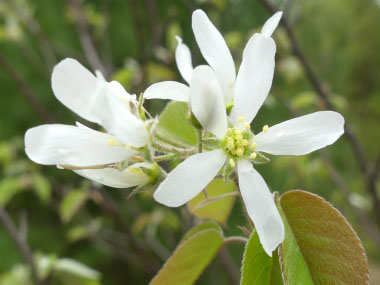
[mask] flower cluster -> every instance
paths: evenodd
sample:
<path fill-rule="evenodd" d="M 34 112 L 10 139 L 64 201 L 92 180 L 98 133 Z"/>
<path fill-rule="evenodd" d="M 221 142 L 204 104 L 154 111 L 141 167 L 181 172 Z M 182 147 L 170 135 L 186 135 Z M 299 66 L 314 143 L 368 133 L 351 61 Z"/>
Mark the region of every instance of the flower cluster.
<path fill-rule="evenodd" d="M 252 122 L 269 93 L 274 76 L 276 45 L 271 37 L 281 18 L 281 12 L 274 14 L 264 25 L 261 31 L 250 38 L 244 50 L 241 64 L 237 74 L 232 56 L 222 36 L 203 11 L 197 10 L 192 15 L 192 28 L 200 50 L 208 65 L 193 67 L 190 49 L 177 37 L 178 44 L 175 55 L 178 68 L 186 84 L 173 81 L 160 82 L 152 85 L 144 93 L 144 99 L 168 99 L 188 103 L 192 116 L 196 119 L 200 132 L 199 141 L 209 147 L 200 148 L 198 153 L 188 153 L 184 160 L 168 174 L 156 163 L 155 154 L 163 151 L 153 143 L 156 119 L 146 119 L 142 98 L 138 101 L 117 82 L 106 82 L 99 72 L 94 76 L 74 59 L 65 59 L 55 67 L 52 77 L 53 92 L 61 102 L 84 119 L 102 126 L 106 132 L 95 131 L 79 123 L 75 126 L 58 125 L 44 125 L 28 130 L 25 136 L 26 153 L 34 162 L 71 169 L 85 177 L 112 187 L 122 188 L 150 184 L 160 184 L 153 194 L 155 200 L 170 207 L 181 206 L 195 197 L 221 172 L 226 178 L 236 173 L 240 192 L 249 216 L 254 224 L 264 249 L 269 256 L 285 238 L 284 225 L 269 188 L 260 174 L 255 170 L 254 165 L 268 160 L 263 153 L 278 155 L 304 155 L 333 143 L 343 134 L 344 118 L 337 112 L 321 111 L 289 120 L 273 126 L 264 125 L 260 133 L 254 134 L 251 129 Z M 216 143 L 206 144 L 211 140 Z"/>

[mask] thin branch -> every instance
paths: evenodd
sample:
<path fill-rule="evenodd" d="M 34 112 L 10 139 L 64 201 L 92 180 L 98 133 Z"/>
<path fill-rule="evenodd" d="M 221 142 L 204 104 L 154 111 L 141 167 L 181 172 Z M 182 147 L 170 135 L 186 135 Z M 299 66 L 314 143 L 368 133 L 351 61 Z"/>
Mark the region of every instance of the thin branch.
<path fill-rule="evenodd" d="M 240 275 L 239 271 L 231 257 L 230 253 L 229 253 L 227 248 L 222 248 L 219 253 L 219 257 L 221 261 L 221 262 L 225 269 L 227 274 L 229 277 L 232 285 L 239 285 Z"/>
<path fill-rule="evenodd" d="M 322 80 L 317 75 L 312 68 L 301 48 L 294 32 L 286 16 L 283 16 L 281 22 L 280 22 L 284 28 L 292 45 L 292 53 L 298 58 L 304 69 L 307 77 L 319 96 L 323 101 L 328 109 L 336 111 L 336 109 L 332 103 L 329 93 L 325 90 Z M 358 162 L 360 170 L 364 175 L 367 181 L 367 189 L 373 200 L 377 221 L 380 225 L 380 200 L 377 194 L 376 185 L 372 180 L 368 161 L 361 145 L 350 125 L 346 121 L 345 126 L 345 135 L 349 143 Z M 260 0 L 262 3 L 270 13 L 274 14 L 278 10 L 267 0 Z"/>
<path fill-rule="evenodd" d="M 19 89 L 22 96 L 27 100 L 38 115 L 44 122 L 48 123 L 52 123 L 56 121 L 48 111 L 44 107 L 39 101 L 38 98 L 32 91 L 27 84 L 11 65 L 8 62 L 5 56 L 0 52 L 0 64 L 8 75 L 16 84 L 15 84 Z"/>
<path fill-rule="evenodd" d="M 366 212 L 362 210 L 362 209 L 351 203 L 350 198 L 351 192 L 350 188 L 347 184 L 342 176 L 336 169 L 330 160 L 331 160 L 326 149 L 319 150 L 322 160 L 331 179 L 342 193 L 347 202 L 352 208 L 355 212 L 360 221 L 360 224 L 364 230 L 368 235 L 376 244 L 380 249 L 380 232 Z M 289 104 L 287 102 L 281 101 L 283 105 L 287 108 L 289 112 L 295 116 L 300 116 L 299 112 L 296 110 Z M 380 154 L 378 160 L 380 162 Z M 373 170 L 376 171 L 376 166 Z M 280 100 L 282 98 L 277 98 Z"/>
<path fill-rule="evenodd" d="M 240 236 L 233 236 L 225 238 L 224 243 L 224 245 L 228 245 L 227 244 L 236 242 L 240 243 L 244 243 L 244 244 L 248 242 L 248 239 L 244 237 Z"/>
<path fill-rule="evenodd" d="M 355 211 L 362 227 L 376 244 L 379 249 L 380 247 L 380 232 L 376 226 L 375 226 L 370 218 L 365 211 L 355 205 L 351 203 L 350 198 L 351 192 L 348 186 L 343 177 L 339 174 L 331 163 L 328 156 L 327 151 L 321 149 L 322 159 L 331 178 L 337 186 L 339 190 L 343 193 L 343 195 L 346 200 Z"/>
<path fill-rule="evenodd" d="M 92 193 L 92 197 L 95 202 L 103 209 L 105 213 L 111 217 L 114 222 L 118 225 L 125 235 L 125 237 L 132 247 L 133 247 L 140 252 L 140 256 L 142 261 L 143 261 L 148 272 L 154 273 L 158 270 L 160 266 L 154 258 L 148 253 L 143 245 L 138 240 L 134 239 L 133 235 L 128 226 L 124 221 L 121 215 L 120 215 L 117 203 L 104 191 L 101 190 L 97 191 L 93 190 Z"/>
<path fill-rule="evenodd" d="M 21 8 L 17 1 L 7 0 L 8 4 L 14 9 L 23 25 L 25 29 L 29 31 L 35 37 L 38 42 L 38 48 L 40 49 L 42 57 L 45 59 L 45 62 L 49 72 L 57 62 L 57 60 L 54 49 L 49 39 L 42 30 L 40 25 L 36 19 L 22 7 Z"/>
<path fill-rule="evenodd" d="M 102 62 L 93 42 L 92 38 L 89 31 L 90 28 L 88 24 L 84 13 L 82 9 L 82 0 L 69 0 L 70 5 L 71 9 L 75 12 L 75 22 L 80 41 L 86 57 L 90 65 L 94 70 L 99 70 L 103 74 L 106 79 L 109 75 L 107 70 Z"/>
<path fill-rule="evenodd" d="M 25 260 L 30 266 L 33 283 L 38 285 L 42 285 L 42 283 L 39 279 L 32 252 L 28 245 L 24 239 L 19 233 L 11 218 L 3 206 L 0 203 L 0 221 L 15 243 L 20 251 Z"/>
<path fill-rule="evenodd" d="M 146 67 L 147 59 L 147 46 L 145 40 L 142 21 L 141 12 L 139 8 L 139 1 L 135 0 L 129 0 L 131 8 L 130 11 L 130 16 L 132 19 L 134 27 L 134 31 L 135 39 L 137 47 L 139 60 L 141 65 L 142 77 L 142 87 L 145 89 L 147 82 L 147 65 Z"/>

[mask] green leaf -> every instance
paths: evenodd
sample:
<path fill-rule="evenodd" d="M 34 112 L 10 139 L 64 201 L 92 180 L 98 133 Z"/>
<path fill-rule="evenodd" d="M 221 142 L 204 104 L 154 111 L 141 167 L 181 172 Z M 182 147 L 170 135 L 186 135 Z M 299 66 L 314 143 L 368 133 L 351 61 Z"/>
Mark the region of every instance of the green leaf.
<path fill-rule="evenodd" d="M 60 215 L 63 222 L 69 222 L 75 214 L 80 208 L 84 203 L 87 200 L 88 194 L 86 190 L 78 189 L 79 190 L 74 190 L 65 196 L 60 205 Z"/>
<path fill-rule="evenodd" d="M 173 284 L 180 285 L 193 284 L 206 267 L 212 260 L 223 244 L 224 240 L 222 232 L 219 226 L 214 223 L 205 223 L 197 226 L 188 232 L 188 233 L 180 243 L 170 258 L 166 262 L 163 267 L 153 279 L 150 284 L 155 285 L 165 284 L 166 285 Z"/>
<path fill-rule="evenodd" d="M 365 252 L 359 239 L 349 224 L 340 212 L 322 198 L 313 194 L 298 190 L 287 192 L 276 202 L 284 222 L 286 232 L 285 239 L 279 250 L 282 271 L 287 284 L 368 284 L 369 280 L 368 264 Z"/>
<path fill-rule="evenodd" d="M 169 102 L 159 118 L 159 122 L 157 126 L 159 133 L 173 140 L 189 145 L 197 145 L 197 134 L 195 128 L 192 126 L 190 124 L 186 118 L 188 110 L 188 104 L 181 102 Z"/>
<path fill-rule="evenodd" d="M 4 206 L 12 199 L 12 197 L 23 190 L 22 184 L 19 178 L 8 177 L 8 178 L 3 179 L 0 183 L 0 204 Z"/>
<path fill-rule="evenodd" d="M 225 181 L 219 178 L 214 180 L 207 186 L 206 190 L 208 194 L 208 200 L 203 191 L 194 198 L 187 204 L 190 212 L 196 216 L 203 218 L 207 218 L 215 220 L 220 223 L 225 224 L 228 217 L 232 209 L 236 197 L 235 184 L 231 181 L 223 182 Z"/>
<path fill-rule="evenodd" d="M 210 221 L 208 222 L 204 222 L 197 225 L 188 231 L 184 236 L 181 241 L 182 242 L 186 241 L 188 239 L 198 233 L 202 231 L 209 230 L 213 229 L 219 231 L 223 236 L 223 232 L 221 228 L 217 223 Z"/>
<path fill-rule="evenodd" d="M 278 256 L 277 251 L 273 251 L 273 257 L 268 256 L 264 250 L 260 242 L 257 232 L 254 230 L 251 235 L 247 243 L 245 248 L 244 255 L 242 263 L 242 274 L 241 285 L 250 285 L 255 284 L 260 285 L 271 284 L 275 285 L 279 284 L 283 284 Z"/>

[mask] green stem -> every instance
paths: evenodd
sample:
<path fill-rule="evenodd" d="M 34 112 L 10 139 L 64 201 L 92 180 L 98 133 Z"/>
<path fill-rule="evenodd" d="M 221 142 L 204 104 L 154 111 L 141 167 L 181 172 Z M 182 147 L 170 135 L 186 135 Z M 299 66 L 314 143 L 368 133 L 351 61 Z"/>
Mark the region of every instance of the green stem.
<path fill-rule="evenodd" d="M 172 146 L 168 146 L 162 145 L 156 142 L 152 142 L 152 144 L 158 151 L 168 153 L 176 153 L 185 156 L 189 156 L 195 154 L 196 154 L 197 150 L 194 148 L 183 149 Z"/>
<path fill-rule="evenodd" d="M 171 145 L 177 147 L 185 149 L 189 147 L 181 143 L 175 141 L 162 135 L 157 132 L 155 132 L 153 136 L 155 138 L 163 142 Z"/>
<path fill-rule="evenodd" d="M 198 152 L 201 153 L 202 151 L 202 130 L 198 129 L 200 130 L 197 130 L 198 140 Z"/>
<path fill-rule="evenodd" d="M 231 236 L 233 237 L 229 237 L 225 238 L 224 243 L 224 245 L 226 245 L 230 243 L 238 242 L 240 243 L 244 243 L 244 244 L 248 242 L 248 239 L 244 237 L 240 236 Z"/>
<path fill-rule="evenodd" d="M 177 154 L 173 153 L 175 154 L 170 154 L 157 156 L 153 157 L 153 160 L 157 162 L 159 161 L 163 161 L 172 159 L 178 156 L 178 154 Z"/>

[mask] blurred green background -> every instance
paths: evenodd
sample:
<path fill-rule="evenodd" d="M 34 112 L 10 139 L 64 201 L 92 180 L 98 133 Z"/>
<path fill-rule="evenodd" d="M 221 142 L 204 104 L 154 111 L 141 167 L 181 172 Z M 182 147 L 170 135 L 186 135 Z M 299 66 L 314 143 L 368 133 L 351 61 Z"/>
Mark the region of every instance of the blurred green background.
<path fill-rule="evenodd" d="M 0 203 L 7 211 L 18 228 L 27 230 L 27 242 L 38 258 L 37 266 L 48 273 L 52 263 L 60 263 L 55 279 L 56 284 L 97 284 L 100 277 L 102 284 L 146 284 L 165 261 L 183 235 L 196 221 L 185 208 L 169 209 L 152 201 L 151 191 L 126 199 L 131 190 L 117 190 L 93 184 L 67 170 L 40 166 L 28 160 L 23 150 L 23 135 L 27 129 L 40 124 L 55 122 L 71 124 L 82 120 L 58 102 L 51 91 L 50 77 L 53 66 L 65 57 L 75 58 L 91 70 L 97 68 L 103 71 L 108 79 L 119 80 L 130 93 L 140 94 L 149 84 L 163 80 L 181 80 L 174 61 L 175 36 L 180 35 L 192 50 L 194 66 L 204 63 L 191 31 L 191 12 L 198 8 L 203 8 L 224 36 L 238 66 L 246 42 L 253 33 L 260 30 L 265 21 L 271 14 L 260 0 L 97 0 L 92 1 L 36 0 L 0 0 Z M 319 79 L 323 94 L 328 94 L 328 103 L 311 83 L 287 30 L 281 25 L 273 35 L 277 45 L 275 77 L 271 93 L 252 127 L 256 132 L 265 124 L 272 125 L 295 116 L 333 107 L 343 114 L 354 137 L 343 136 L 333 145 L 310 155 L 298 157 L 271 157 L 271 163 L 257 167 L 272 190 L 282 192 L 293 189 L 303 189 L 320 195 L 337 207 L 352 225 L 360 237 L 367 252 L 372 274 L 371 284 L 380 284 L 380 210 L 379 206 L 380 122 L 380 2 L 376 0 L 316 0 L 312 1 L 292 0 L 267 1 L 278 9 L 284 10 L 286 18 L 298 47 Z M 198 284 L 236 284 L 244 246 L 231 244 L 225 254 L 216 258 L 201 276 Z M 0 226 L 0 284 L 24 284 L 28 271 L 22 256 L 4 228 Z M 243 234 L 236 226 L 244 226 L 245 220 L 241 205 L 237 200 L 225 227 L 226 236 Z M 155 101 L 148 102 L 148 108 L 156 115 L 162 110 L 166 102 Z"/>

